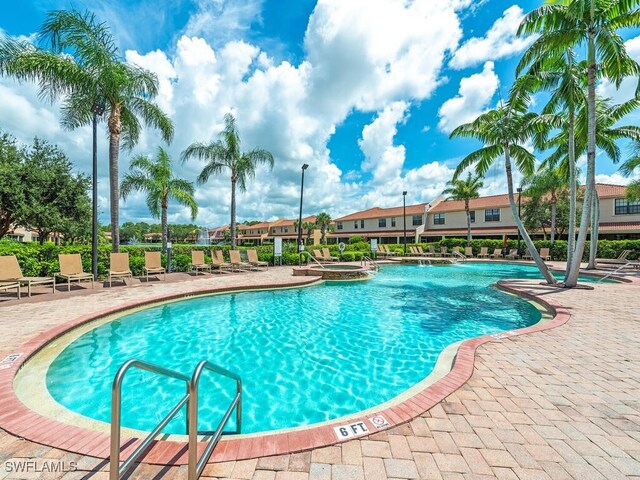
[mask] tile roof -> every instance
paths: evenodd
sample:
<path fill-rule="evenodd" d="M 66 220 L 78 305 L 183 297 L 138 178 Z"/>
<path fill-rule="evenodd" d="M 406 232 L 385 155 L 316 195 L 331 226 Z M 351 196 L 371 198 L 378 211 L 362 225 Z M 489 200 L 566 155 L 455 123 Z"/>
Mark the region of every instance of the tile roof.
<path fill-rule="evenodd" d="M 335 219 L 336 222 L 384 217 L 401 216 L 403 215 L 403 206 L 398 207 L 386 208 L 375 207 L 367 210 L 357 212 Z M 423 214 L 427 204 L 425 203 L 414 205 L 406 205 L 406 215 Z"/>
<path fill-rule="evenodd" d="M 500 194 L 498 195 L 486 196 L 470 200 L 470 210 L 499 207 L 509 207 L 508 194 Z M 626 194 L 626 187 L 621 185 L 603 184 L 599 183 L 595 185 L 600 198 L 611 198 L 624 197 Z M 445 200 L 430 209 L 428 213 L 438 213 L 464 210 L 464 201 L 460 200 Z M 515 193 L 513 198 L 517 204 L 519 194 Z"/>
<path fill-rule="evenodd" d="M 616 222 L 614 223 L 600 223 L 599 227 L 601 233 L 615 231 L 636 231 L 634 232 L 640 231 L 640 222 Z"/>
<path fill-rule="evenodd" d="M 272 223 L 268 226 L 272 227 L 289 226 L 293 226 L 296 221 L 297 223 L 297 219 L 280 219 Z M 303 217 L 302 219 L 302 223 L 309 222 L 315 223 L 316 219 L 316 215 L 312 215 L 312 216 Z"/>

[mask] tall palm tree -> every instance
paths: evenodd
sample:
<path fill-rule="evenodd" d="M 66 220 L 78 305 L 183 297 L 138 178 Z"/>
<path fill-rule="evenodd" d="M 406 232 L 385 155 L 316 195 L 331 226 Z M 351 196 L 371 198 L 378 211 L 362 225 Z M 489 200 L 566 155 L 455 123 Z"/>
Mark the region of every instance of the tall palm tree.
<path fill-rule="evenodd" d="M 514 91 L 524 90 L 526 95 L 541 90 L 550 92 L 550 96 L 542 111 L 543 115 L 563 113 L 566 117 L 563 128 L 567 136 L 567 172 L 569 187 L 569 223 L 567 249 L 567 264 L 571 265 L 575 244 L 576 217 L 577 205 L 577 181 L 575 142 L 575 122 L 576 110 L 586 104 L 586 62 L 577 62 L 575 51 L 570 48 L 553 57 L 547 55 L 537 58 L 523 57 L 516 69 L 516 75 L 520 75 L 523 70 L 528 66 L 527 72 L 516 80 Z M 543 130 L 540 135 L 536 135 L 536 146 L 541 149 L 546 147 L 539 144 L 545 140 L 550 130 Z"/>
<path fill-rule="evenodd" d="M 316 226 L 320 229 L 321 233 L 321 239 L 320 243 L 324 245 L 326 242 L 326 230 L 331 225 L 332 219 L 330 215 L 325 212 L 321 212 L 316 218 Z"/>
<path fill-rule="evenodd" d="M 248 180 L 255 177 L 255 171 L 258 164 L 267 164 L 272 170 L 274 163 L 273 155 L 264 149 L 256 148 L 248 152 L 242 152 L 239 133 L 235 119 L 231 113 L 227 113 L 224 117 L 225 129 L 219 133 L 219 140 L 208 143 L 198 142 L 193 143 L 184 150 L 181 157 L 183 162 L 194 157 L 208 162 L 199 175 L 197 180 L 200 185 L 206 182 L 212 174 L 221 174 L 224 170 L 229 169 L 231 174 L 231 211 L 230 232 L 232 249 L 236 249 L 236 185 L 243 193 L 246 189 Z"/>
<path fill-rule="evenodd" d="M 623 118 L 640 107 L 640 99 L 635 98 L 621 104 L 613 104 L 608 100 L 596 97 L 596 145 L 601 150 L 616 164 L 621 160 L 621 152 L 617 142 L 626 139 L 640 141 L 640 127 L 633 125 L 619 125 Z M 554 148 L 554 152 L 544 161 L 547 165 L 559 165 L 562 170 L 566 171 L 569 161 L 567 147 L 567 131 L 562 129 L 542 143 L 545 147 Z M 588 111 L 585 103 L 576 111 L 574 153 L 578 156 L 583 155 L 587 150 Z M 599 198 L 595 189 L 592 196 L 590 223 L 591 227 L 591 236 L 588 269 L 593 269 L 597 267 L 595 260 L 598 246 L 599 222 Z"/>
<path fill-rule="evenodd" d="M 544 4 L 526 15 L 519 28 L 519 33 L 524 34 L 540 33 L 540 37 L 536 40 L 525 54 L 525 58 L 556 57 L 569 48 L 577 49 L 581 46 L 586 46 L 587 54 L 587 106 L 588 116 L 587 143 L 587 175 L 584 204 L 576 247 L 565 280 L 565 286 L 572 287 L 576 286 L 594 200 L 595 183 L 596 129 L 596 75 L 612 80 L 618 87 L 625 76 L 640 74 L 640 66 L 627 54 L 623 40 L 617 32 L 621 28 L 633 27 L 639 24 L 638 11 L 640 0 L 547 0 Z"/>
<path fill-rule="evenodd" d="M 524 194 L 529 197 L 537 198 L 541 197 L 548 196 L 551 207 L 551 223 L 550 240 L 552 248 L 555 242 L 557 207 L 558 201 L 561 195 L 566 195 L 569 184 L 569 179 L 560 172 L 558 168 L 548 167 L 542 167 L 534 174 L 523 179 Z"/>
<path fill-rule="evenodd" d="M 107 25 L 97 21 L 93 13 L 61 10 L 49 12 L 39 32 L 40 43 L 50 46 L 49 50 L 37 48 L 28 43 L 5 39 L 0 44 L 0 74 L 14 77 L 20 81 L 38 81 L 41 95 L 52 100 L 63 97 L 61 125 L 70 130 L 89 124 L 92 119 L 91 107 L 95 104 L 104 104 L 109 136 L 109 159 L 110 205 L 112 248 L 115 253 L 119 250 L 119 175 L 118 162 L 121 140 L 126 148 L 131 149 L 138 141 L 141 129 L 141 121 L 147 125 L 159 129 L 164 140 L 169 142 L 173 135 L 173 124 L 163 111 L 152 101 L 158 94 L 158 80 L 155 74 L 139 67 L 124 62 Z"/>
<path fill-rule="evenodd" d="M 471 221 L 469 203 L 471 199 L 478 198 L 480 195 L 479 190 L 484 186 L 480 176 L 473 176 L 471 172 L 469 172 L 465 180 L 455 179 L 455 178 L 448 182 L 448 187 L 442 193 L 447 196 L 447 200 L 453 200 L 464 201 L 465 210 L 467 219 L 467 246 L 471 246 Z"/>
<path fill-rule="evenodd" d="M 161 218 L 162 240 L 162 250 L 166 252 L 167 242 L 167 213 L 169 200 L 173 200 L 182 205 L 189 208 L 191 213 L 191 219 L 195 220 L 199 208 L 194 198 L 195 189 L 192 183 L 174 176 L 171 159 L 167 151 L 160 147 L 154 160 L 142 155 L 134 157 L 130 164 L 130 171 L 125 175 L 121 185 L 121 192 L 123 200 L 133 191 L 146 192 L 146 202 L 152 217 Z"/>
<path fill-rule="evenodd" d="M 455 171 L 454 176 L 455 181 L 467 168 L 474 167 L 477 176 L 484 177 L 490 166 L 500 158 L 504 158 L 510 207 L 518 229 L 528 249 L 545 280 L 550 284 L 556 284 L 556 280 L 549 270 L 540 256 L 525 228 L 519 215 L 514 196 L 512 158 L 515 163 L 517 169 L 526 176 L 533 174 L 535 158 L 523 145 L 539 128 L 536 121 L 538 117 L 535 113 L 527 112 L 525 103 L 516 96 L 497 108 L 484 113 L 471 122 L 459 126 L 451 132 L 451 138 L 460 137 L 469 137 L 477 139 L 483 143 L 483 147 L 469 154 L 460 162 Z"/>

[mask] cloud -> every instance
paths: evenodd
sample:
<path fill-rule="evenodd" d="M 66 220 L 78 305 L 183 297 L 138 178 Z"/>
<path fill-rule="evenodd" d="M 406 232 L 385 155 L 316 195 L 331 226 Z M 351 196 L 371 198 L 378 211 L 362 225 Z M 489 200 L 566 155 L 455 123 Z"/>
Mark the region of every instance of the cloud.
<path fill-rule="evenodd" d="M 244 150 L 260 147 L 271 151 L 276 159 L 273 171 L 260 167 L 247 192 L 238 192 L 238 220 L 296 216 L 298 208 L 301 164 L 311 165 L 305 174 L 305 214 L 329 211 L 334 217 L 359 208 L 360 203 L 388 205 L 399 203 L 398 191 L 409 190 L 407 201 L 431 200 L 453 172 L 437 161 L 409 171 L 404 170 L 404 147 L 392 144 L 409 106 L 429 98 L 442 81 L 441 72 L 445 58 L 457 47 L 462 35 L 458 13 L 470 4 L 470 0 L 443 0 L 436 2 L 406 2 L 402 0 L 319 0 L 310 18 L 304 38 L 305 55 L 301 63 L 277 62 L 258 47 L 241 38 L 245 27 L 259 20 L 261 2 L 201 1 L 188 29 L 191 33 L 180 37 L 167 51 L 125 51 L 126 60 L 156 72 L 160 85 L 157 101 L 171 116 L 176 128 L 174 141 L 168 148 L 175 162 L 176 175 L 194 181 L 204 164 L 194 160 L 181 164 L 178 159 L 183 148 L 195 141 L 211 141 L 222 128 L 223 115 L 231 111 L 237 118 Z M 90 130 L 86 128 L 69 133 L 60 130 L 58 106 L 40 102 L 34 85 L 18 85 L 0 77 L 0 88 L 4 88 L 0 105 L 2 126 L 26 141 L 36 134 L 60 144 L 82 171 L 90 171 Z M 357 172 L 343 173 L 333 161 L 327 144 L 334 132 L 354 112 L 377 113 L 367 133 L 363 132 L 361 148 L 370 152 L 363 166 L 371 175 L 360 176 Z M 197 224 L 212 226 L 229 222 L 230 180 L 227 173 L 211 177 L 207 184 L 197 187 L 196 196 L 200 206 Z M 145 128 L 134 152 L 122 152 L 120 170 L 123 175 L 133 154 L 153 154 L 161 141 L 158 132 Z M 122 222 L 149 217 L 142 196 L 132 196 L 122 203 Z M 108 197 L 105 135 L 100 135 L 100 196 Z M 233 32 L 220 43 L 207 35 L 216 33 L 216 12 L 225 10 L 225 32 Z M 174 221 L 189 221 L 186 210 L 171 204 L 169 214 Z M 379 175 L 388 169 L 388 183 Z M 376 129 L 384 138 L 373 138 Z"/>
<path fill-rule="evenodd" d="M 461 124 L 469 122 L 473 120 L 484 111 L 492 99 L 499 85 L 499 80 L 494 71 L 494 66 L 493 62 L 486 62 L 482 72 L 461 79 L 458 95 L 444 102 L 440 108 L 438 114 L 440 119 L 438 125 L 440 130 L 448 134 Z"/>
<path fill-rule="evenodd" d="M 477 65 L 489 60 L 495 61 L 499 59 L 510 57 L 523 51 L 535 40 L 536 36 L 517 37 L 517 30 L 524 16 L 523 10 L 516 4 L 504 11 L 503 16 L 496 20 L 484 37 L 474 37 L 463 43 L 454 54 L 449 64 L 450 68 L 461 69 Z"/>
<path fill-rule="evenodd" d="M 623 80 L 619 88 L 616 88 L 616 84 L 608 80 L 605 80 L 600 83 L 597 88 L 597 94 L 602 97 L 611 99 L 616 103 L 622 103 L 632 99 L 635 95 L 635 91 L 638 84 L 638 77 L 629 77 Z M 626 41 L 625 45 L 627 52 L 632 58 L 638 62 L 640 62 L 640 35 Z"/>

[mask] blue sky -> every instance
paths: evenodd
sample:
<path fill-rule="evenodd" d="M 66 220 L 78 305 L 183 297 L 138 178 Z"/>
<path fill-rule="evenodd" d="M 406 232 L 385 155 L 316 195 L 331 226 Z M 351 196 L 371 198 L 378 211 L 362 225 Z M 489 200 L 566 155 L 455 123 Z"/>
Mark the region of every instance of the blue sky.
<path fill-rule="evenodd" d="M 334 217 L 361 208 L 399 204 L 402 190 L 408 190 L 410 202 L 430 201 L 443 189 L 458 161 L 479 145 L 471 140 L 448 140 L 449 130 L 496 104 L 513 80 L 515 63 L 531 40 L 513 36 L 521 15 L 540 4 L 535 0 L 482 0 L 364 1 L 316 0 L 73 0 L 24 0 L 3 11 L 0 27 L 7 35 L 33 37 L 48 10 L 65 8 L 90 9 L 111 27 L 126 60 L 157 72 L 162 87 L 158 102 L 172 117 L 176 125 L 176 139 L 169 148 L 175 159 L 192 140 L 211 140 L 220 129 L 223 114 L 231 109 L 237 117 L 246 148 L 261 146 L 275 153 L 276 167 L 272 173 L 260 169 L 248 192 L 239 197 L 238 219 L 269 219 L 296 216 L 300 164 L 309 162 L 305 214 L 328 210 Z M 59 106 L 41 103 L 32 85 L 18 85 L 8 79 L 0 79 L 0 92 L 9 100 L 0 106 L 0 127 L 26 142 L 35 135 L 60 144 L 82 171 L 88 171 L 90 150 L 87 128 L 68 133 L 55 125 Z M 228 222 L 228 179 L 220 177 L 197 189 L 201 208 L 198 223 L 211 226 Z M 122 204 L 122 220 L 150 220 L 142 197 L 135 195 Z M 501 193 L 506 189 L 501 164 L 496 164 L 485 180 L 485 193 Z M 146 131 L 134 153 L 153 154 L 159 142 L 156 132 Z M 615 165 L 601 157 L 598 168 L 601 181 L 622 181 Z M 108 217 L 106 169 L 101 162 L 100 184 L 102 218 Z M 194 180 L 202 164 L 176 165 L 181 176 Z M 627 84 L 618 92 L 607 84 L 599 86 L 604 93 L 622 99 L 630 92 Z M 637 32 L 624 32 L 632 54 L 640 56 L 640 42 L 634 42 Z M 187 221 L 187 211 L 172 206 L 170 221 Z M 132 154 L 123 151 L 121 171 L 125 171 Z M 106 157 L 106 142 L 101 138 L 101 151 Z"/>

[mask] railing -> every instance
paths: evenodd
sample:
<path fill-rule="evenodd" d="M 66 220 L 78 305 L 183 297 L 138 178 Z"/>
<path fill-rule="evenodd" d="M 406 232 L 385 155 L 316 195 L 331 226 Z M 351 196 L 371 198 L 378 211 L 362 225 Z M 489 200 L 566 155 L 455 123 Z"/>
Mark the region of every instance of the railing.
<path fill-rule="evenodd" d="M 610 277 L 618 273 L 623 269 L 627 267 L 628 267 L 631 262 L 627 262 L 627 263 L 621 265 L 617 268 L 606 275 L 600 278 L 597 283 L 601 282 Z"/>
<path fill-rule="evenodd" d="M 195 480 L 199 477 L 206 463 L 210 457 L 234 408 L 236 408 L 237 420 L 236 433 L 240 433 L 241 429 L 242 399 L 242 389 L 241 378 L 235 374 L 204 360 L 198 364 L 191 378 L 181 373 L 144 361 L 132 359 L 123 364 L 116 374 L 112 386 L 111 440 L 110 445 L 110 480 L 118 480 L 128 472 L 147 449 L 151 443 L 166 426 L 179 412 L 183 406 L 187 405 L 186 428 L 189 437 L 188 452 L 188 480 Z M 186 383 L 186 393 L 120 466 L 121 434 L 121 401 L 122 385 L 125 375 L 131 368 L 135 368 L 182 381 Z M 198 389 L 200 377 L 204 368 L 235 380 L 237 391 L 234 399 L 222 419 L 199 460 L 197 459 Z"/>
<path fill-rule="evenodd" d="M 363 256 L 361 259 L 361 266 L 365 266 L 367 265 L 371 266 L 374 270 L 378 270 L 378 265 L 375 260 L 367 256 Z"/>
<path fill-rule="evenodd" d="M 463 262 L 465 262 L 467 261 L 467 257 L 465 255 L 458 251 L 452 251 L 452 255 Z"/>
<path fill-rule="evenodd" d="M 324 264 L 323 264 L 310 253 L 308 252 L 304 252 L 308 257 L 309 258 L 310 258 L 318 265 L 322 268 L 324 269 L 325 268 Z M 307 259 L 307 266 L 309 262 Z"/>

